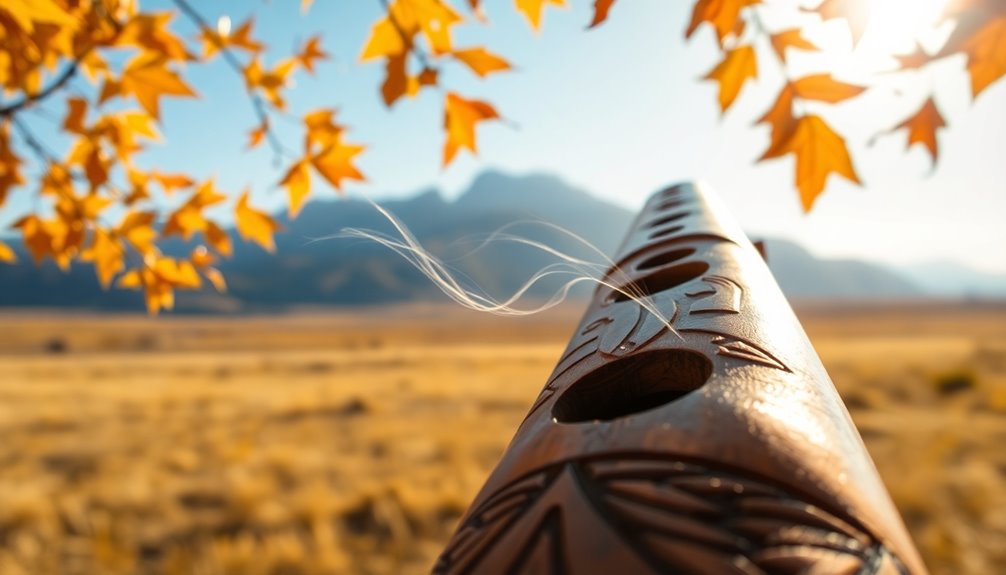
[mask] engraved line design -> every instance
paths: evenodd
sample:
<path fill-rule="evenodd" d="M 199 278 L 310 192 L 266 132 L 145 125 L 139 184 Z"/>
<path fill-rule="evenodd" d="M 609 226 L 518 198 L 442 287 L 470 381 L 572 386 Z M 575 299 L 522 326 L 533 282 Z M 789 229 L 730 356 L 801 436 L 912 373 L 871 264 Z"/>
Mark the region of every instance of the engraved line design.
<path fill-rule="evenodd" d="M 812 573 L 846 573 L 850 575 L 908 575 L 905 566 L 876 538 L 839 510 L 828 510 L 777 485 L 742 471 L 723 468 L 714 463 L 687 461 L 656 454 L 611 454 L 557 462 L 507 486 L 481 504 L 462 525 L 433 570 L 437 573 L 504 572 L 539 572 L 562 573 L 569 571 L 569 558 L 577 553 L 576 543 L 563 537 L 561 516 L 584 517 L 587 510 L 601 515 L 606 528 L 625 545 L 624 550 L 657 572 L 714 573 L 753 575 Z M 508 566 L 480 563 L 505 533 L 529 533 L 518 554 Z M 568 473 L 575 481 L 556 482 L 554 478 Z M 508 502 L 512 505 L 503 513 L 491 513 Z"/>

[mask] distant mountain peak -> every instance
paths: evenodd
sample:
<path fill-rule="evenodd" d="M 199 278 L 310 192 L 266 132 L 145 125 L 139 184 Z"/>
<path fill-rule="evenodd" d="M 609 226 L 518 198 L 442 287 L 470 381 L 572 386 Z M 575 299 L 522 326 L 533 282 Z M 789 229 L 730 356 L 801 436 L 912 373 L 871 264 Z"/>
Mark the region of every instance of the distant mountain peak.
<path fill-rule="evenodd" d="M 538 206 L 544 203 L 553 204 L 557 202 L 587 202 L 596 200 L 589 192 L 571 185 L 555 175 L 540 173 L 534 173 L 515 175 L 496 170 L 487 170 L 478 175 L 463 194 L 457 198 L 456 203 L 459 207 L 484 210 L 493 209 L 520 210 L 524 208 Z"/>

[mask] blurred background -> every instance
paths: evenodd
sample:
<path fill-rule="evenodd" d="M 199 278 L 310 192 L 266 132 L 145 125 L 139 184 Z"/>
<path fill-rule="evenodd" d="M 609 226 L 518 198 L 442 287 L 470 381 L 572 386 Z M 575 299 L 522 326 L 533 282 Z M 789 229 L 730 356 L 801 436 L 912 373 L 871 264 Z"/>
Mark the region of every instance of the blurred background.
<path fill-rule="evenodd" d="M 999 82 L 971 103 L 966 79 L 952 63 L 836 113 L 835 123 L 847 129 L 864 185 L 860 190 L 835 178 L 811 215 L 800 211 L 789 160 L 754 166 L 769 136 L 749 123 L 771 104 L 771 91 L 749 90 L 727 117 L 718 117 L 714 86 L 695 81 L 716 63 L 710 37 L 690 45 L 682 41 L 690 3 L 621 2 L 604 28 L 583 34 L 590 3 L 548 13 L 544 31 L 534 36 L 511 10 L 499 10 L 475 41 L 505 49 L 519 70 L 488 84 L 457 78 L 468 93 L 490 97 L 509 122 L 479 134 L 482 160 L 465 155 L 448 171 L 440 171 L 439 96 L 423 96 L 386 111 L 376 95 L 383 70 L 355 63 L 380 3 L 317 2 L 307 19 L 286 4 L 228 1 L 205 6 L 208 17 L 258 15 L 256 31 L 268 42 L 285 45 L 322 31 L 334 57 L 292 94 L 291 107 L 340 106 L 340 118 L 354 126 L 353 139 L 375 143 L 360 163 L 370 182 L 353 187 L 349 199 L 316 199 L 278 235 L 276 255 L 242 242 L 222 265 L 229 292 L 179 292 L 175 313 L 146 317 L 142 293 L 101 289 L 90 266 L 0 265 L 0 574 L 426 573 L 545 382 L 586 306 L 587 288 L 547 313 L 521 318 L 496 317 L 458 309 L 400 257 L 375 244 L 331 237 L 345 227 L 390 229 L 363 197 L 377 199 L 468 281 L 499 297 L 511 293 L 550 260 L 517 244 L 494 244 L 473 252 L 490 232 L 517 221 L 511 232 L 580 254 L 574 241 L 532 221 L 556 223 L 612 254 L 646 196 L 666 184 L 700 179 L 711 184 L 755 240 L 765 240 L 769 263 L 835 382 L 932 573 L 996 573 L 1006 564 L 1006 325 L 1006 162 L 1006 84 Z M 206 67 L 188 76 L 203 96 L 199 103 L 165 101 L 163 127 L 169 145 L 150 149 L 150 163 L 216 179 L 223 190 L 251 185 L 258 205 L 282 205 L 268 149 L 241 152 L 254 117 L 233 102 L 243 96 L 241 80 Z M 873 138 L 881 109 L 934 83 L 945 85 L 943 107 L 954 126 L 940 135 L 945 154 L 933 172 L 923 151 L 904 152 L 904 135 Z M 844 65 L 847 78 L 882 69 L 893 35 L 878 27 Z M 30 208 L 32 192 L 21 190 L 0 211 L 4 228 Z M 840 47 L 850 41 L 830 24 L 815 33 Z M 546 281 L 527 295 L 530 308 L 556 288 Z M 766 69 L 757 83 L 778 82 L 780 73 Z"/>

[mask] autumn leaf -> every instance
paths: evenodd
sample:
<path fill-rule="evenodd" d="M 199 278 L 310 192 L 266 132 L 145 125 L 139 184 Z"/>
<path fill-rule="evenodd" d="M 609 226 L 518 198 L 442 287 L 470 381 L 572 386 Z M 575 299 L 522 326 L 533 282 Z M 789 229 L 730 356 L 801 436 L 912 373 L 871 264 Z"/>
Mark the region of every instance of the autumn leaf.
<path fill-rule="evenodd" d="M 150 173 L 150 177 L 160 185 L 168 195 L 176 190 L 190 187 L 194 185 L 194 180 L 183 174 L 176 174 L 163 173 L 154 171 Z"/>
<path fill-rule="evenodd" d="M 165 223 L 162 233 L 166 236 L 175 235 L 180 235 L 187 241 L 194 233 L 206 230 L 209 223 L 203 213 L 204 209 L 222 202 L 228 198 L 216 190 L 213 180 L 208 180 L 202 184 L 197 189 L 187 201 L 170 215 Z"/>
<path fill-rule="evenodd" d="M 281 229 L 280 225 L 267 214 L 249 206 L 249 192 L 245 191 L 237 202 L 235 210 L 236 224 L 239 234 L 247 241 L 254 241 L 267 251 L 271 252 L 275 251 L 275 244 L 272 233 Z"/>
<path fill-rule="evenodd" d="M 269 129 L 268 121 L 264 120 L 248 133 L 248 143 L 247 148 L 252 149 L 258 146 L 263 140 Z"/>
<path fill-rule="evenodd" d="M 336 142 L 311 158 L 311 165 L 333 186 L 338 190 L 342 189 L 343 180 L 350 180 L 365 181 L 365 177 L 356 167 L 353 163 L 354 158 L 365 150 L 364 146 L 347 144 L 340 142 Z"/>
<path fill-rule="evenodd" d="M 71 15 L 57 3 L 52 0 L 5 0 L 0 6 L 0 14 L 5 13 L 11 17 L 15 23 L 28 33 L 35 31 L 34 22 L 55 24 L 62 26 L 76 26 L 77 23 Z"/>
<path fill-rule="evenodd" d="M 738 20 L 743 9 L 749 6 L 760 4 L 762 0 L 698 0 L 694 6 L 690 23 L 686 31 L 686 39 L 691 37 L 701 24 L 706 23 L 712 26 L 716 34 L 718 42 L 722 45 L 724 39 L 736 29 Z"/>
<path fill-rule="evenodd" d="M 800 29 L 794 28 L 771 35 L 771 43 L 774 50 L 781 60 L 786 60 L 786 51 L 790 48 L 808 51 L 818 51 L 817 46 L 804 38 Z"/>
<path fill-rule="evenodd" d="M 399 29 L 388 17 L 384 17 L 373 25 L 370 36 L 366 42 L 359 58 L 361 62 L 398 55 L 407 52 L 406 44 Z M 410 33 L 414 34 L 415 30 Z"/>
<path fill-rule="evenodd" d="M 475 130 L 476 124 L 482 121 L 499 119 L 500 117 L 496 110 L 487 102 L 475 100 L 468 100 L 450 91 L 446 96 L 445 113 L 445 123 L 446 139 L 443 156 L 443 166 L 449 165 L 459 149 L 465 148 L 473 153 L 477 153 Z"/>
<path fill-rule="evenodd" d="M 304 46 L 296 57 L 297 61 L 310 73 L 314 74 L 314 68 L 316 60 L 324 60 L 329 58 L 329 54 L 323 51 L 320 44 L 321 40 L 320 36 L 316 35 L 308 39 Z"/>
<path fill-rule="evenodd" d="M 72 97 L 67 99 L 68 110 L 62 126 L 63 130 L 78 134 L 83 134 L 85 130 L 84 122 L 87 110 L 87 100 L 77 97 Z"/>
<path fill-rule="evenodd" d="M 532 28 L 536 30 L 540 28 L 544 6 L 547 4 L 563 7 L 567 5 L 565 0 L 515 0 L 516 7 L 528 20 Z"/>
<path fill-rule="evenodd" d="M 407 52 L 390 56 L 386 59 L 386 68 L 385 79 L 381 87 L 381 92 L 383 100 L 386 106 L 390 107 L 400 98 L 408 92 L 408 77 L 406 69 Z"/>
<path fill-rule="evenodd" d="M 811 100 L 815 100 L 830 103 L 838 103 L 861 94 L 866 90 L 862 87 L 853 85 L 836 80 L 829 74 L 813 74 L 792 82 L 796 97 Z"/>
<path fill-rule="evenodd" d="M 0 262 L 6 263 L 10 264 L 17 263 L 17 258 L 15 252 L 8 245 L 1 241 L 0 242 Z"/>
<path fill-rule="evenodd" d="M 748 44 L 728 51 L 723 59 L 705 78 L 709 80 L 716 80 L 719 84 L 719 101 L 721 109 L 724 113 L 733 103 L 747 80 L 757 77 L 757 60 L 754 48 Z"/>
<path fill-rule="evenodd" d="M 163 96 L 190 97 L 197 97 L 196 93 L 174 72 L 167 68 L 167 59 L 160 57 L 149 57 L 139 56 L 131 61 L 122 73 L 121 86 L 123 93 L 133 95 L 150 116 L 159 120 L 159 98 Z"/>
<path fill-rule="evenodd" d="M 964 51 L 967 55 L 968 59 L 967 67 L 971 77 L 972 93 L 975 98 L 995 81 L 1006 75 L 1006 17 L 1002 17 L 993 20 L 984 25 L 979 31 L 964 44 Z"/>
<path fill-rule="evenodd" d="M 292 165 L 278 185 L 284 186 L 287 190 L 289 198 L 289 205 L 288 212 L 291 218 L 296 217 L 299 213 L 305 199 L 310 193 L 310 181 L 309 162 L 302 160 Z"/>
<path fill-rule="evenodd" d="M 595 0 L 594 5 L 594 14 L 588 28 L 595 28 L 607 20 L 609 12 L 615 0 Z"/>
<path fill-rule="evenodd" d="M 855 183 L 860 183 L 843 139 L 831 129 L 823 119 L 815 115 L 809 115 L 798 119 L 791 135 L 777 146 L 773 146 L 763 155 L 762 160 L 773 158 L 792 153 L 796 158 L 796 183 L 804 210 L 809 212 L 816 200 L 825 188 L 828 176 L 832 173 L 836 173 Z"/>
<path fill-rule="evenodd" d="M 157 237 L 157 233 L 153 227 L 157 217 L 156 212 L 131 211 L 125 215 L 115 230 L 116 234 L 124 238 L 138 253 L 145 255 L 154 251 L 154 243 Z"/>
<path fill-rule="evenodd" d="M 907 148 L 917 143 L 921 143 L 927 148 L 934 164 L 938 157 L 938 150 L 937 131 L 946 126 L 945 122 L 936 105 L 931 96 L 916 113 L 897 126 L 895 129 L 908 129 L 908 139 Z"/>
<path fill-rule="evenodd" d="M 230 235 L 221 227 L 213 221 L 207 220 L 205 229 L 203 230 L 203 234 L 207 242 L 215 251 L 223 256 L 228 257 L 232 255 L 233 248 Z"/>
<path fill-rule="evenodd" d="M 478 76 L 483 77 L 495 72 L 508 70 L 512 67 L 507 61 L 499 56 L 488 51 L 481 47 L 453 51 L 453 56 L 468 67 Z"/>
<path fill-rule="evenodd" d="M 794 92 L 792 85 L 787 84 L 779 93 L 772 107 L 758 120 L 755 124 L 768 124 L 771 128 L 770 149 L 777 148 L 787 139 L 794 129 L 796 121 L 793 115 Z"/>
<path fill-rule="evenodd" d="M 115 275 L 124 269 L 124 254 L 123 247 L 105 229 L 99 228 L 94 231 L 91 245 L 81 256 L 81 261 L 90 261 L 94 263 L 95 270 L 103 289 L 107 289 Z"/>

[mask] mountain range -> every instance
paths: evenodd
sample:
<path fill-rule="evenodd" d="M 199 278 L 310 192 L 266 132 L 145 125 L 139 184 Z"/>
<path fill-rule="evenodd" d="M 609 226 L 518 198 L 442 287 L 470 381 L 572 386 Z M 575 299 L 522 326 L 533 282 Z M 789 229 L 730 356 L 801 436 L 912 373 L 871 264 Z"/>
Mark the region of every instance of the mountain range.
<path fill-rule="evenodd" d="M 556 259 L 530 246 L 507 240 L 482 243 L 497 230 L 541 243 L 578 257 L 598 261 L 598 255 L 572 236 L 540 222 L 565 228 L 609 255 L 614 252 L 632 220 L 634 214 L 547 174 L 516 176 L 492 171 L 481 174 L 455 201 L 446 201 L 437 190 L 425 190 L 408 199 L 383 201 L 381 205 L 397 216 L 423 245 L 446 263 L 464 286 L 477 286 L 494 297 L 509 296 L 536 272 Z M 220 265 L 229 283 L 228 294 L 179 292 L 178 311 L 235 313 L 286 309 L 292 306 L 341 305 L 367 305 L 416 300 L 442 300 L 445 296 L 402 257 L 375 242 L 334 237 L 347 227 L 393 232 L 389 223 L 365 200 L 313 201 L 296 220 L 281 218 L 285 231 L 276 235 L 277 254 L 270 254 L 251 244 L 236 242 L 234 256 Z M 769 265 L 786 294 L 794 298 L 862 299 L 976 295 L 1001 297 L 1006 295 L 1006 279 L 947 264 L 896 269 L 861 261 L 819 259 L 798 245 L 784 240 L 766 239 Z M 48 262 L 38 267 L 30 265 L 0 266 L 0 307 L 52 307 L 142 310 L 141 294 L 118 289 L 102 291 L 90 266 L 78 265 L 65 274 Z M 528 297 L 548 297 L 566 278 L 549 276 L 528 293 Z M 165 246 L 167 253 L 184 254 L 189 248 L 178 242 Z M 574 296 L 590 293 L 586 284 Z"/>

